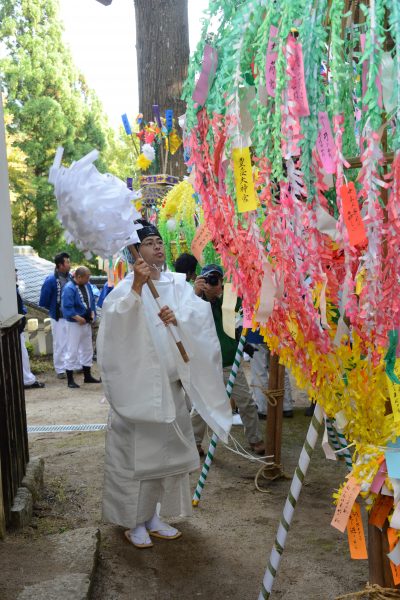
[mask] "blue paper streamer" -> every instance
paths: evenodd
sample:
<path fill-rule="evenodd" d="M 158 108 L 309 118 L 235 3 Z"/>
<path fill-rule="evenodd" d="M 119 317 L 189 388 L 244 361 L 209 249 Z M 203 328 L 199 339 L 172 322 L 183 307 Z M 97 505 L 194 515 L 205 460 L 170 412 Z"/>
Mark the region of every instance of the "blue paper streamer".
<path fill-rule="evenodd" d="M 132 132 L 130 124 L 126 113 L 121 116 L 121 117 L 124 128 L 127 135 L 132 135 Z"/>

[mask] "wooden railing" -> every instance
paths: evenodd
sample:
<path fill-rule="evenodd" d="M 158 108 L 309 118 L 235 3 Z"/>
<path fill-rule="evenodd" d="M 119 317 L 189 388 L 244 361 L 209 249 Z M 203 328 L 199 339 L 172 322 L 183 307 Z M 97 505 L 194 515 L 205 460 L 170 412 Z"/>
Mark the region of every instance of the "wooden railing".
<path fill-rule="evenodd" d="M 3 514 L 3 524 L 0 523 L 0 537 L 3 527 L 9 525 L 13 500 L 25 474 L 26 466 L 29 459 L 24 387 L 23 383 L 20 338 L 18 327 L 21 316 L 17 316 L 1 324 L 0 329 L 0 458 L 2 486 L 0 483 L 0 494 L 2 488 L 2 498 L 0 498 L 0 522 Z"/>

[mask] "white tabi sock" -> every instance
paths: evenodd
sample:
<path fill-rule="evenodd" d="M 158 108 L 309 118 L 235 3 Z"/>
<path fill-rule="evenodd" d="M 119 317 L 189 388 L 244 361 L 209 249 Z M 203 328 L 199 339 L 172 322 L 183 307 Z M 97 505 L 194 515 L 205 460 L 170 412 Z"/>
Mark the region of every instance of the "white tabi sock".
<path fill-rule="evenodd" d="M 129 535 L 132 540 L 134 544 L 140 545 L 147 544 L 151 544 L 151 540 L 147 530 L 145 524 L 139 524 L 134 528 L 130 530 Z"/>
<path fill-rule="evenodd" d="M 172 537 L 177 535 L 178 531 L 176 528 L 172 527 L 163 521 L 162 522 L 156 512 L 151 519 L 145 522 L 145 525 L 148 531 L 153 532 L 158 532 L 162 534 L 167 537 Z"/>

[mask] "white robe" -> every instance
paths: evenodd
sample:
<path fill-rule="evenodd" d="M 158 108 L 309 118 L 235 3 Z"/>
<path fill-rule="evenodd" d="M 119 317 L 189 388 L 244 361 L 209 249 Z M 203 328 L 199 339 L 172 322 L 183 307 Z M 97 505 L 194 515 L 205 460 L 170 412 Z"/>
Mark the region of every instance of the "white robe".
<path fill-rule="evenodd" d="M 210 305 L 196 296 L 182 274 L 163 273 L 159 281 L 154 281 L 160 297 L 161 306 L 168 305 L 175 313 L 178 324 L 178 331 L 190 359 L 190 363 L 184 363 L 168 330 L 158 317 L 159 310 L 148 288 L 144 286 L 141 297 L 131 290 L 133 274 L 128 275 L 107 297 L 103 305 L 102 316 L 97 342 L 97 355 L 106 395 L 112 409 L 106 445 L 103 515 L 106 520 L 131 528 L 153 515 L 156 501 L 161 501 L 162 514 L 172 516 L 190 513 L 190 495 L 188 487 L 188 473 L 198 468 L 199 460 L 185 398 L 185 392 L 193 405 L 219 437 L 226 440 L 232 423 L 231 408 L 223 385 L 221 352 Z"/>

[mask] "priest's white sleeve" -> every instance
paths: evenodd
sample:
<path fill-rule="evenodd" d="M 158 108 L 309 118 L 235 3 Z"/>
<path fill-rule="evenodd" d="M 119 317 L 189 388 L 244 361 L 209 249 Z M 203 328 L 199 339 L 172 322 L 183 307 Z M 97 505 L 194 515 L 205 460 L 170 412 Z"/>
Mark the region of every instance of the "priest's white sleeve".
<path fill-rule="evenodd" d="M 102 315 L 97 342 L 97 358 L 101 373 L 105 394 L 111 406 L 120 417 L 132 423 L 169 423 L 175 420 L 175 407 L 167 375 L 160 362 L 146 322 L 142 298 L 132 290 L 131 280 L 123 282 L 108 295 L 103 305 Z"/>
<path fill-rule="evenodd" d="M 215 326 L 210 303 L 203 300 L 195 295 L 191 286 L 185 282 L 183 290 L 179 294 L 179 306 L 176 312 L 178 327 L 184 345 L 188 347 L 190 359 L 190 388 L 187 392 L 194 407 L 211 428 L 226 443 L 232 423 L 232 411 L 223 380 L 221 349 Z"/>

